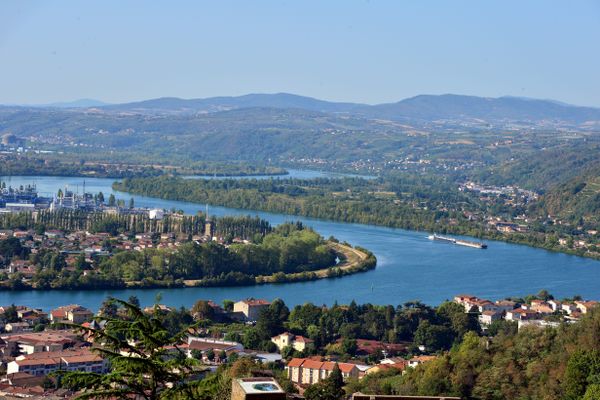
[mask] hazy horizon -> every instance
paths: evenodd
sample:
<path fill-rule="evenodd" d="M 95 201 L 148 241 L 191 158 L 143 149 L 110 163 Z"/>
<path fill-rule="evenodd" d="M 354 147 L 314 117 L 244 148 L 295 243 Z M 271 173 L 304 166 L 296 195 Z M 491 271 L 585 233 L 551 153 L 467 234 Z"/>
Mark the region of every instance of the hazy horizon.
<path fill-rule="evenodd" d="M 249 95 L 274 95 L 283 94 L 311 98 L 318 100 L 330 102 L 349 103 L 368 105 L 378 105 L 387 103 L 352 102 L 343 100 L 333 100 L 304 95 L 296 93 L 280 92 L 267 93 L 265 92 L 258 92 L 256 93 L 247 93 L 239 95 L 221 95 L 206 97 L 189 97 L 167 96 L 161 96 L 152 98 L 136 99 L 120 102 L 107 102 L 102 99 L 88 98 L 67 99 L 49 103 L 0 103 L 1 106 L 45 107 L 62 106 L 73 103 L 88 102 L 93 102 L 104 103 L 98 106 L 106 106 L 133 103 L 166 98 L 177 98 L 183 100 L 192 100 L 225 97 L 239 97 Z M 580 104 L 576 104 L 565 102 L 561 100 L 549 98 L 537 98 L 522 96 L 516 96 L 508 94 L 495 97 L 485 96 L 471 95 L 459 93 L 442 93 L 438 94 L 424 93 L 413 96 L 405 97 L 388 103 L 394 103 L 420 96 L 442 96 L 446 95 L 467 96 L 486 98 L 515 98 L 527 100 L 535 100 L 552 102 L 566 106 L 596 108 L 600 108 L 599 106 Z M 84 108 L 89 106 L 75 106 Z"/>

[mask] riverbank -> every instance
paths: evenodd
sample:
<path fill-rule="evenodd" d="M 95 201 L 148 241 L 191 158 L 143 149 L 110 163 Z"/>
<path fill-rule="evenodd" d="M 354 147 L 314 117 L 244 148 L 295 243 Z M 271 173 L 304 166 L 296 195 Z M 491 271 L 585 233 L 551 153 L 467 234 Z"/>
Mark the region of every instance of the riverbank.
<path fill-rule="evenodd" d="M 560 297 L 576 295 L 598 299 L 600 283 L 600 263 L 589 258 L 572 256 L 562 253 L 548 251 L 530 246 L 517 246 L 506 241 L 486 241 L 490 247 L 485 251 L 459 246 L 448 246 L 433 242 L 422 232 L 371 225 L 335 222 L 286 214 L 212 206 L 208 209 L 213 217 L 234 216 L 257 216 L 275 226 L 292 221 L 299 221 L 312 228 L 326 238 L 333 236 L 343 242 L 369 249 L 377 256 L 377 267 L 366 274 L 353 274 L 340 279 L 323 279 L 293 283 L 222 287 L 166 288 L 146 289 L 108 288 L 93 290 L 42 290 L 0 291 L 0 304 L 23 303 L 46 309 L 74 302 L 95 310 L 107 296 L 126 298 L 132 295 L 138 296 L 142 304 L 151 305 L 158 294 L 162 297 L 162 303 L 175 307 L 195 302 L 199 298 L 210 298 L 217 301 L 240 298 L 282 298 L 289 304 L 303 304 L 308 301 L 320 304 L 348 303 L 352 301 L 380 304 L 399 304 L 417 299 L 429 304 L 438 304 L 458 293 L 476 293 L 484 297 L 497 298 L 518 295 L 522 296 L 545 289 Z M 205 210 L 205 204 L 166 200 L 117 192 L 111 189 L 112 179 L 86 179 L 86 189 L 94 194 L 101 191 L 106 195 L 113 194 L 118 198 L 127 199 L 131 196 L 138 207 L 182 210 L 188 216 Z M 35 182 L 40 192 L 55 193 L 58 188 L 82 186 L 82 178 L 37 177 L 39 178 L 12 177 L 11 185 L 26 185 Z M 308 176 L 310 171 L 296 171 L 296 175 Z"/>
<path fill-rule="evenodd" d="M 468 236 L 482 239 L 508 242 L 598 260 L 600 259 L 600 252 L 595 251 L 596 247 L 573 249 L 560 244 L 555 233 L 532 230 L 526 233 L 515 232 L 503 233 L 488 225 L 486 221 L 469 221 L 463 214 L 446 215 L 437 211 L 413 207 L 409 204 L 398 203 L 380 196 L 372 196 L 368 193 L 362 196 L 345 191 L 329 192 L 320 186 L 311 187 L 305 182 L 289 186 L 281 185 L 276 187 L 262 182 L 233 182 L 217 183 L 208 181 L 194 182 L 164 177 L 127 180 L 113 183 L 112 188 L 122 192 L 169 200 L 184 201 L 256 211 L 257 210 L 345 223 L 355 223 L 404 229 L 421 232 Z"/>
<path fill-rule="evenodd" d="M 340 262 L 334 266 L 317 270 L 286 274 L 281 272 L 270 275 L 261 275 L 254 278 L 254 282 L 248 280 L 248 285 L 257 284 L 263 284 L 286 283 L 311 281 L 319 279 L 335 278 L 370 270 L 376 268 L 376 259 L 372 252 L 365 249 L 354 248 L 347 244 L 342 244 L 328 240 L 327 244 L 336 254 Z M 212 284 L 210 280 L 183 280 L 183 287 L 219 287 L 219 284 Z M 245 285 L 232 285 L 235 286 L 247 286 Z M 133 289 L 136 286 L 128 286 Z"/>
<path fill-rule="evenodd" d="M 17 159 L 4 159 L 0 168 L 0 176 L 41 176 L 124 179 L 128 178 L 153 177 L 171 173 L 175 176 L 213 177 L 228 178 L 273 176 L 273 177 L 289 175 L 289 171 L 285 168 L 269 166 L 261 167 L 242 165 L 218 164 L 212 165 L 208 164 L 199 166 L 195 165 L 183 166 L 160 164 L 139 164 L 92 162 L 79 163 L 73 162 L 62 162 L 58 160 L 34 159 L 24 157 Z"/>

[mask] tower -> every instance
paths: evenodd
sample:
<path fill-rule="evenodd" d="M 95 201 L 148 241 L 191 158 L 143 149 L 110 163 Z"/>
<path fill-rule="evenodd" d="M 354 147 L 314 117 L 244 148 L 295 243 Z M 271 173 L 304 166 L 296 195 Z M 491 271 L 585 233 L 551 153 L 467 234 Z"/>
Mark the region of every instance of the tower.
<path fill-rule="evenodd" d="M 208 211 L 208 203 L 206 206 L 206 214 L 204 236 L 208 238 L 211 241 L 214 236 L 214 222 L 210 219 Z"/>

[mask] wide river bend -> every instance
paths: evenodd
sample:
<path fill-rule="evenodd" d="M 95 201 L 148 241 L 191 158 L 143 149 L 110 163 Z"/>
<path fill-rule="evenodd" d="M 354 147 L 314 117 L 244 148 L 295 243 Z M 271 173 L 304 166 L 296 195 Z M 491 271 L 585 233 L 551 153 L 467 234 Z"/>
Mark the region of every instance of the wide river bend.
<path fill-rule="evenodd" d="M 371 271 L 335 279 L 324 279 L 310 282 L 242 287 L 208 288 L 107 290 L 91 291 L 0 291 L 0 305 L 15 303 L 49 310 L 60 305 L 77 303 L 95 310 L 108 295 L 124 299 L 136 294 L 143 305 L 152 304 L 159 292 L 162 297 L 161 302 L 168 305 L 190 307 L 197 299 L 209 299 L 219 302 L 225 299 L 237 300 L 248 297 L 272 299 L 281 298 L 289 305 L 311 302 L 317 304 L 347 303 L 355 299 L 358 303 L 397 304 L 416 299 L 435 305 L 460 293 L 467 293 L 492 299 L 531 294 L 545 288 L 558 297 L 578 295 L 592 299 L 600 299 L 600 262 L 593 260 L 519 245 L 489 241 L 487 251 L 429 241 L 426 233 L 366 225 L 342 223 L 263 212 L 210 206 L 210 213 L 214 215 L 257 215 L 276 225 L 285 221 L 300 220 L 326 237 L 332 235 L 343 241 L 362 246 L 374 252 L 378 260 L 377 268 Z M 94 193 L 102 191 L 106 197 L 111 193 L 126 200 L 133 196 L 137 207 L 181 209 L 190 214 L 206 209 L 204 204 L 172 201 L 114 192 L 111 188 L 113 179 L 85 178 L 86 191 Z M 26 177 L 14 176 L 1 178 L 12 186 L 35 183 L 40 194 L 51 194 L 68 185 L 70 189 L 82 190 L 84 177 Z M 312 171 L 292 170 L 290 176 L 307 178 L 331 175 Z"/>

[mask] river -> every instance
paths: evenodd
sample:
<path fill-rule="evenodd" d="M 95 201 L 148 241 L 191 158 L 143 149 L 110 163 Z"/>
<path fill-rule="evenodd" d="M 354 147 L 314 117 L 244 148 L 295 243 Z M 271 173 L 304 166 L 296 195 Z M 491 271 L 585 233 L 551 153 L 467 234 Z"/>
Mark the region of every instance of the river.
<path fill-rule="evenodd" d="M 462 292 L 492 299 L 531 294 L 545 288 L 559 298 L 578 294 L 586 298 L 600 299 L 600 262 L 594 260 L 503 242 L 488 241 L 489 249 L 483 250 L 429 241 L 426 233 L 366 225 L 342 223 L 270 213 L 210 206 L 209 211 L 211 215 L 257 215 L 276 225 L 285 221 L 300 220 L 326 237 L 332 235 L 343 241 L 362 246 L 374 252 L 378 260 L 377 268 L 371 271 L 340 278 L 298 283 L 219 288 L 151 289 L 84 291 L 0 291 L 0 306 L 13 303 L 48 309 L 75 302 L 95 310 L 108 295 L 125 299 L 131 295 L 137 295 L 143 305 L 152 304 L 159 292 L 165 305 L 190 307 L 197 299 L 209 299 L 219 302 L 226 299 L 237 300 L 249 297 L 272 299 L 281 297 L 289 306 L 309 302 L 317 304 L 347 303 L 355 299 L 359 303 L 390 304 L 397 305 L 415 298 L 433 306 Z M 202 204 L 164 200 L 115 192 L 110 188 L 114 179 L 85 178 L 86 191 L 94 193 L 102 191 L 107 198 L 110 193 L 127 201 L 133 196 L 137 207 L 176 208 L 192 215 L 206 207 Z M 14 177 L 2 179 L 12 186 L 36 183 L 40 194 L 55 193 L 59 188 L 82 189 L 84 179 L 79 177 Z M 313 173 L 294 169 L 290 176 L 302 177 Z M 331 176 L 325 172 L 316 176 Z"/>

